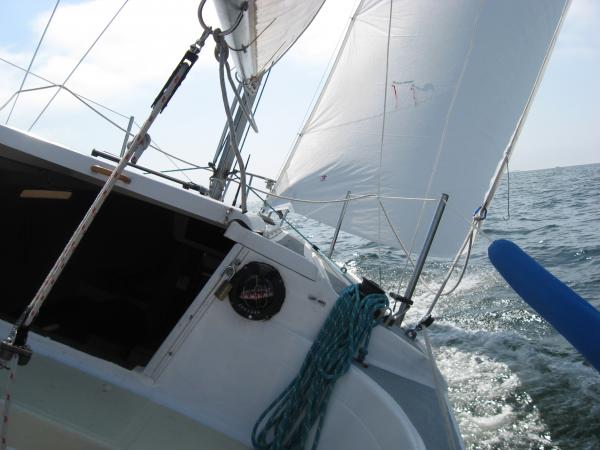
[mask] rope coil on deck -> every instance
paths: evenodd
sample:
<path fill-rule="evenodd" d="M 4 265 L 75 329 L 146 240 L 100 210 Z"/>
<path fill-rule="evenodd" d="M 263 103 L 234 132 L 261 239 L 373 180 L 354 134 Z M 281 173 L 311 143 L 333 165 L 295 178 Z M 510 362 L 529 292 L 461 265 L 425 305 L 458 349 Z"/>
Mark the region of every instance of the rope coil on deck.
<path fill-rule="evenodd" d="M 359 361 L 364 360 L 373 328 L 381 322 L 389 305 L 386 295 L 382 293 L 372 293 L 362 297 L 357 284 L 346 287 L 341 293 L 309 351 L 298 374 L 288 386 L 261 415 L 254 426 L 252 434 L 252 443 L 255 450 L 278 450 L 289 449 L 304 450 L 312 429 L 316 428 L 311 448 L 315 450 L 318 445 L 330 397 L 336 383 L 349 369 L 356 354 Z"/>

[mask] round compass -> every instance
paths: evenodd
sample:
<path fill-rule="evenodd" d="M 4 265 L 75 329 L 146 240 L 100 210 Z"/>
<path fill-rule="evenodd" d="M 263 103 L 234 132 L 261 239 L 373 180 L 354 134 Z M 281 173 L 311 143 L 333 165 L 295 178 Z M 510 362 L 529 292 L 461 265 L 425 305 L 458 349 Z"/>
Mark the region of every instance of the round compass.
<path fill-rule="evenodd" d="M 285 298 L 285 285 L 277 269 L 270 265 L 262 262 L 251 262 L 246 265 L 235 274 L 231 281 L 232 288 L 229 294 L 230 302 L 234 310 L 243 317 L 253 320 L 268 320 L 280 310 Z"/>

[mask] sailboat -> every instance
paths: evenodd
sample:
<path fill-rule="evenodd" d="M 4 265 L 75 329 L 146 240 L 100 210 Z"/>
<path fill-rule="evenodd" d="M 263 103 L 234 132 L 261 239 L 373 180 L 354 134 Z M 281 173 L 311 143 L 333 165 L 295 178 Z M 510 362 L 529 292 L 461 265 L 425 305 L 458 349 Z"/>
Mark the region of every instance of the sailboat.
<path fill-rule="evenodd" d="M 4 373 L 2 448 L 28 449 L 291 448 L 350 449 L 456 449 L 464 446 L 447 397 L 446 387 L 425 338 L 430 314 L 412 328 L 403 321 L 427 254 L 454 255 L 454 267 L 471 245 L 522 127 L 569 4 L 566 0 L 542 2 L 413 2 L 394 0 L 362 0 L 356 9 L 326 84 L 282 171 L 265 195 L 262 212 L 248 213 L 247 195 L 262 192 L 250 182 L 260 176 L 248 173 L 238 145 L 246 127 L 256 127 L 251 109 L 263 77 L 304 32 L 322 6 L 323 0 L 287 2 L 221 0 L 216 3 L 222 26 L 214 28 L 202 18 L 203 0 L 198 11 L 203 33 L 193 42 L 155 100 L 148 118 L 135 135 L 127 130 L 120 156 L 98 151 L 85 156 L 11 127 L 0 126 L 0 187 L 5 213 L 1 225 L 4 264 L 0 331 L 8 337 L 1 343 Z M 214 38 L 227 121 L 212 167 L 211 185 L 205 187 L 143 167 L 144 152 L 153 144 L 148 133 L 210 39 Z M 297 212 L 378 243 L 406 250 L 420 246 L 407 292 L 387 295 L 373 282 L 359 279 L 330 261 L 336 240 L 326 252 L 284 230 L 286 204 Z M 330 321 L 351 296 L 359 309 L 373 297 L 383 303 L 361 318 L 367 330 L 345 356 L 343 374 L 324 391 L 315 391 L 326 377 L 304 378 L 321 348 L 338 348 L 328 335 L 349 334 L 359 321 Z M 225 190 L 232 183 L 239 183 L 240 207 L 224 203 Z M 293 409 L 280 400 L 312 400 Z"/>

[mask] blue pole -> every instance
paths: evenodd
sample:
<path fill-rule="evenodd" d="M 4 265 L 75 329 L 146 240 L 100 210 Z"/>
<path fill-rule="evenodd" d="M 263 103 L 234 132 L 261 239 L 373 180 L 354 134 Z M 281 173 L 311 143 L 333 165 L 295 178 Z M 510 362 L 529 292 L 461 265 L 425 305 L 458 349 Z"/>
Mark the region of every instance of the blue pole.
<path fill-rule="evenodd" d="M 496 240 L 488 247 L 488 255 L 493 265 L 515 291 L 538 313 L 546 320 L 576 348 L 596 369 L 600 372 L 600 312 L 548 271 L 511 241 L 505 240 Z"/>

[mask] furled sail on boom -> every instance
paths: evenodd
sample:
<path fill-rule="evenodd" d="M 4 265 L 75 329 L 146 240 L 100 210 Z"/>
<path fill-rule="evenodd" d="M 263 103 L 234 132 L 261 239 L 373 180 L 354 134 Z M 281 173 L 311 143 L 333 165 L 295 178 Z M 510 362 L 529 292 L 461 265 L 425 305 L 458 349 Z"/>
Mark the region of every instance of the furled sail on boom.
<path fill-rule="evenodd" d="M 527 110 L 540 79 L 568 5 L 568 0 L 439 1 L 363 0 L 355 13 L 323 91 L 306 123 L 278 180 L 274 193 L 288 197 L 317 200 L 342 199 L 349 190 L 353 195 L 372 194 L 376 196 L 350 202 L 341 229 L 376 242 L 399 246 L 387 220 L 392 223 L 399 237 L 408 245 L 420 246 L 436 206 L 436 201 L 402 200 L 394 197 L 439 198 L 443 192 L 451 196 L 431 252 L 440 255 L 455 254 L 468 229 L 474 210 L 480 205 L 502 158 Z M 333 226 L 337 223 L 342 204 L 291 202 L 297 212 Z"/>
<path fill-rule="evenodd" d="M 226 39 L 231 48 L 239 50 L 232 52 L 241 76 L 245 79 L 260 75 L 278 61 L 296 41 L 309 25 L 319 11 L 325 0 L 288 0 L 284 1 L 262 0 L 214 0 L 218 15 L 224 29 L 229 28 L 236 20 L 243 4 L 247 2 L 247 9 L 239 26 Z"/>

